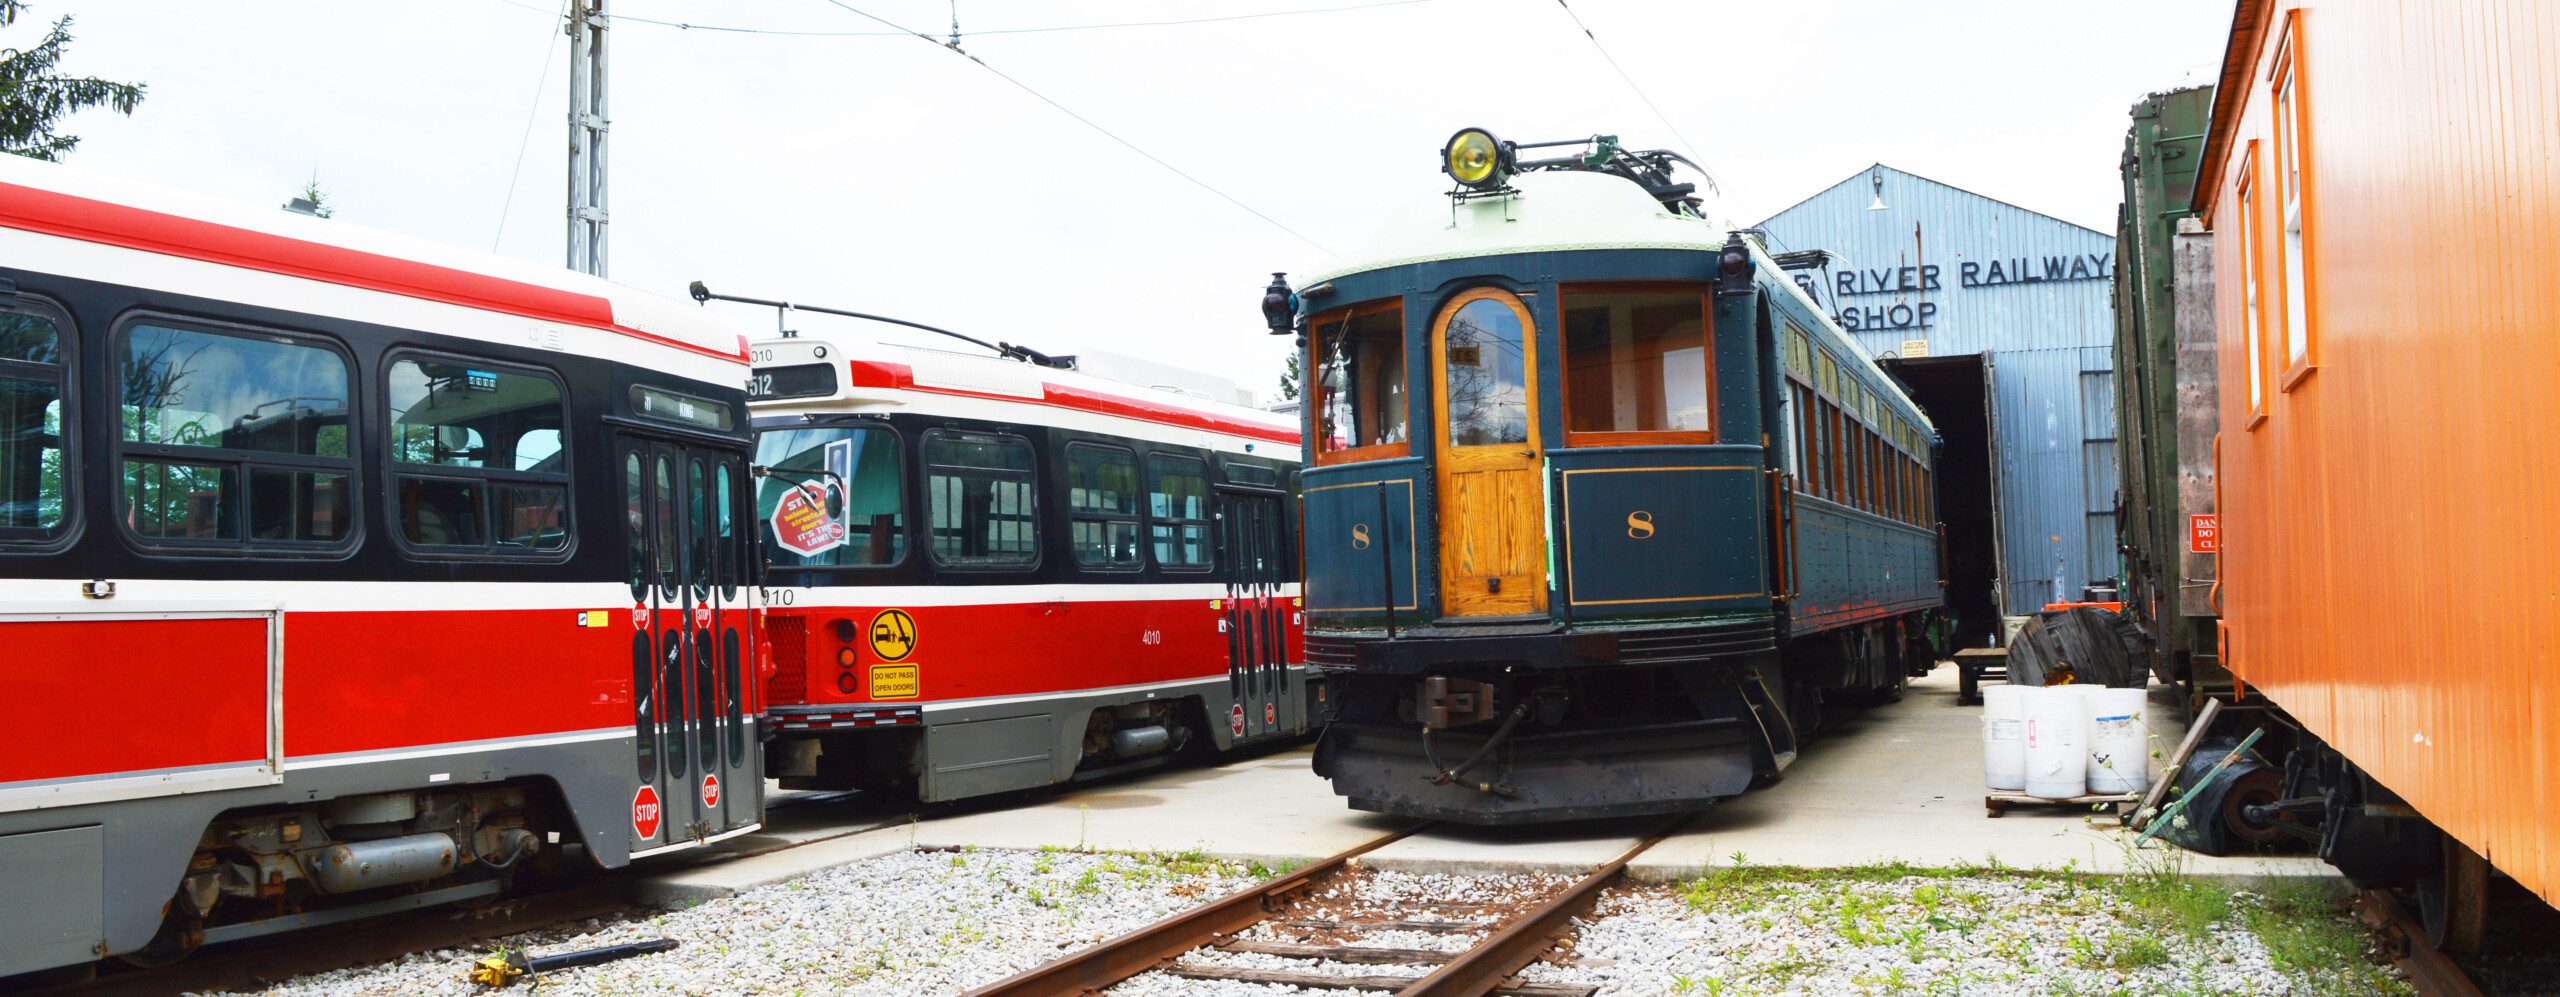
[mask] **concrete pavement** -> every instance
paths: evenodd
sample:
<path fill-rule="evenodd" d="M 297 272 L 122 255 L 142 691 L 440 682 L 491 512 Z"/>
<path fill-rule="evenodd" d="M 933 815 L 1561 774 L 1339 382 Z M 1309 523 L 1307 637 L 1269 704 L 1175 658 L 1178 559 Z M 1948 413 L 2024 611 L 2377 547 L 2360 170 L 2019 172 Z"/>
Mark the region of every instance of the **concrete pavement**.
<path fill-rule="evenodd" d="M 1709 808 L 1630 866 L 1637 877 L 1678 881 L 1709 867 L 1734 864 L 1844 867 L 1897 861 L 1928 866 L 1998 863 L 2017 868 L 2120 872 L 2135 867 L 2128 834 L 2081 811 L 2018 807 L 1999 820 L 1985 816 L 1978 708 L 1955 706 L 1955 669 L 1944 665 L 1893 705 L 1872 709 L 1808 747 L 1779 783 Z M 1307 769 L 1311 750 L 1302 746 L 1209 767 L 1180 768 L 923 816 L 910 822 L 849 835 L 840 828 L 880 821 L 878 813 L 828 822 L 828 802 L 802 803 L 777 812 L 771 832 L 738 840 L 693 860 L 693 867 L 643 873 L 640 898 L 663 905 L 716 896 L 915 846 L 1031 849 L 1045 847 L 1174 852 L 1197 850 L 1225 859 L 1273 863 L 1320 858 L 1415 822 L 1352 811 Z M 1362 859 L 1368 865 L 1414 871 L 1580 871 L 1615 857 L 1665 821 L 1658 817 L 1522 828 L 1442 827 L 1387 846 Z M 2232 878 L 2336 876 L 2326 865 L 2308 857 L 2214 858 L 2153 846 L 2145 855 L 2170 855 L 2190 874 Z M 2183 733 L 2168 702 L 2155 694 L 2152 726 L 2163 755 Z M 838 834 L 785 850 L 720 862 L 719 855 Z"/>

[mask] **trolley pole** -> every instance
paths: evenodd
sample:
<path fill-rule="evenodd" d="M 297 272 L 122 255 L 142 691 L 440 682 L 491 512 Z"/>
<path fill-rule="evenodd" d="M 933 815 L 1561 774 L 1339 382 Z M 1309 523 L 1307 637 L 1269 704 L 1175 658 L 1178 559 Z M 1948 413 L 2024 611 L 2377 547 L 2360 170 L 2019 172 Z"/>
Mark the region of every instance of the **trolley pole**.
<path fill-rule="evenodd" d="M 567 233 L 567 267 L 600 277 L 606 274 L 606 226 L 608 222 L 606 192 L 606 35 L 605 0 L 571 0 L 567 31 L 570 37 L 570 83 Z"/>

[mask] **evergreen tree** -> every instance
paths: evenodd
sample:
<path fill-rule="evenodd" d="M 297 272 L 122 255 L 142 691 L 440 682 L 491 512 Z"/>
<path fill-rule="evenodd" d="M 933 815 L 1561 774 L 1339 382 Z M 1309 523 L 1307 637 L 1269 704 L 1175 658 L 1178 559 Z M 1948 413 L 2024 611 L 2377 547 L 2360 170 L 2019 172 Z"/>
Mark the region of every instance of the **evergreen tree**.
<path fill-rule="evenodd" d="M 303 201 L 307 201 L 311 206 L 309 213 L 316 217 L 324 219 L 334 217 L 334 207 L 329 201 L 325 190 L 322 186 L 315 171 L 297 197 Z"/>
<path fill-rule="evenodd" d="M 1294 400 L 1299 397 L 1302 374 L 1302 361 L 1299 353 L 1292 351 L 1288 356 L 1279 383 L 1282 400 Z"/>
<path fill-rule="evenodd" d="M 55 126 L 65 115 L 100 105 L 129 116 L 144 95 L 144 85 L 113 82 L 96 78 L 63 76 L 56 71 L 72 39 L 69 29 L 73 19 L 67 15 L 54 22 L 43 38 L 31 47 L 0 49 L 0 151 L 56 162 L 78 145 L 79 137 L 55 132 Z M 12 26 L 27 7 L 23 0 L 0 0 L 0 29 Z"/>

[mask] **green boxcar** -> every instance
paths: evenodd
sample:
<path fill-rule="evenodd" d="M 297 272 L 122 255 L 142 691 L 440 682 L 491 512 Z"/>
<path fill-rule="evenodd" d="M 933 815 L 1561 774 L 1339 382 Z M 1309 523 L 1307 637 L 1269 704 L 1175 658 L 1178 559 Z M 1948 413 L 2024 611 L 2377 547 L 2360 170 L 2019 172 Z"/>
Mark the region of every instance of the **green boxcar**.
<path fill-rule="evenodd" d="M 2215 583 L 2217 532 L 2213 445 L 2218 428 L 2211 239 L 2191 217 L 2191 198 L 2214 92 L 2211 86 L 2153 94 L 2134 105 L 2121 166 L 2124 195 L 2118 222 L 2119 266 L 2115 279 L 2118 416 L 2122 443 L 2119 532 L 2125 572 L 2121 592 L 2125 612 L 2149 637 L 2150 667 L 2159 679 L 2180 685 L 2192 710 L 2204 697 L 2229 692 L 2230 679 L 2219 663 Z"/>

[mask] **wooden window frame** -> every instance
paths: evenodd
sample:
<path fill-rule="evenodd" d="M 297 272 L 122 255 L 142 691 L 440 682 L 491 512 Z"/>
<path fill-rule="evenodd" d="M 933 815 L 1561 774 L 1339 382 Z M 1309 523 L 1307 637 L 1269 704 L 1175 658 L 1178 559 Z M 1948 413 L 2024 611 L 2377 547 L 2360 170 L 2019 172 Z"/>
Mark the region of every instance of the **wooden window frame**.
<path fill-rule="evenodd" d="M 1555 332 L 1555 347 L 1560 379 L 1559 392 L 1565 448 L 1665 445 L 1713 445 L 1720 442 L 1719 394 L 1717 382 L 1715 309 L 1711 287 L 1684 283 L 1628 281 L 1559 284 Z M 1574 295 L 1598 293 L 1695 293 L 1700 299 L 1702 357 L 1705 367 L 1707 430 L 1578 431 L 1571 429 L 1573 415 L 1566 320 Z"/>
<path fill-rule="evenodd" d="M 2248 394 L 2243 397 L 2248 411 L 2244 430 L 2255 430 L 2267 420 L 2269 388 L 2267 375 L 2268 359 L 2264 341 L 2267 327 L 2262 245 L 2256 177 L 2258 169 L 2257 140 L 2248 141 L 2241 157 L 2232 200 L 2237 213 L 2241 266 L 2241 298 L 2244 363 Z"/>
<path fill-rule="evenodd" d="M 1407 457 L 1411 455 L 1411 439 L 1414 431 L 1413 386 L 1409 323 L 1403 321 L 1403 298 L 1394 297 L 1351 305 L 1313 317 L 1307 322 L 1311 334 L 1300 366 L 1306 387 L 1300 395 L 1309 405 L 1304 423 L 1311 465 L 1322 466 Z M 1326 400 L 1319 356 L 1323 345 L 1322 326 L 1328 319 L 1348 323 L 1363 316 L 1391 311 L 1399 314 L 1399 350 L 1406 374 L 1406 437 L 1405 441 L 1327 450 L 1321 424 Z"/>
<path fill-rule="evenodd" d="M 2269 108 L 2276 163 L 2277 275 L 2283 328 L 2280 344 L 2285 353 L 2276 369 L 2282 369 L 2275 391 L 2287 394 L 2318 368 L 2318 338 L 2313 319 L 2312 179 L 2309 163 L 2307 92 L 2299 58 L 2301 9 L 2287 10 L 2277 50 L 2268 78 Z M 2301 246 L 2299 253 L 2288 251 L 2283 242 L 2289 210 L 2300 214 Z M 2303 351 L 2298 359 L 2292 350 L 2292 323 L 2299 320 Z M 2299 316 L 2292 304 L 2297 263 L 2302 304 Z"/>

